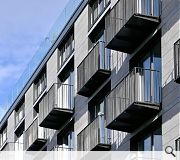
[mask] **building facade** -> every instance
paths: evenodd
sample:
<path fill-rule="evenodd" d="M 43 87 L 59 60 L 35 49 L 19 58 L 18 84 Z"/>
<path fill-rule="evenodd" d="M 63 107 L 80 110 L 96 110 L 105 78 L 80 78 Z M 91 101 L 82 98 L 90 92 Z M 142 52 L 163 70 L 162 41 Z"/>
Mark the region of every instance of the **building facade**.
<path fill-rule="evenodd" d="M 78 6 L 60 33 L 55 43 L 53 43 L 49 51 L 16 99 L 0 123 L 0 151 L 6 151 L 69 151 L 161 151 L 167 146 L 172 146 L 175 150 L 180 150 L 180 48 L 180 0 L 83 0 Z"/>

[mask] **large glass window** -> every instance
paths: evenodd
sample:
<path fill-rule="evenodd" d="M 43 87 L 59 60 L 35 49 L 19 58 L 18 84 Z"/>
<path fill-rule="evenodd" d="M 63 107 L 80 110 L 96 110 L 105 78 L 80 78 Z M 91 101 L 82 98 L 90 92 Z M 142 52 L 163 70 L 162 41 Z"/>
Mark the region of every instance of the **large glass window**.
<path fill-rule="evenodd" d="M 141 98 L 138 100 L 146 102 L 151 102 L 158 103 L 160 100 L 161 94 L 159 88 L 159 87 L 161 83 L 161 79 L 160 74 L 157 73 L 160 72 L 161 72 L 161 52 L 160 43 L 157 43 L 156 45 L 152 47 L 149 51 L 143 51 L 147 54 L 143 54 L 141 55 L 146 55 L 138 59 L 137 66 L 143 68 L 144 70 L 142 74 L 142 75 L 139 76 L 139 83 L 143 84 L 142 85 L 141 92 L 138 93 L 142 94 L 138 97 Z"/>
<path fill-rule="evenodd" d="M 110 70 L 110 55 L 111 53 L 110 49 L 105 48 L 105 32 L 103 26 L 102 29 L 94 36 L 89 38 L 89 50 L 91 50 L 91 49 L 96 47 L 98 45 L 99 52 L 100 64 L 100 69 L 103 69 Z"/>
<path fill-rule="evenodd" d="M 72 130 L 70 131 L 69 131 L 65 134 L 61 135 L 61 133 L 59 134 L 57 138 L 58 140 L 57 139 L 58 143 L 58 147 L 61 147 L 65 149 L 73 149 L 74 147 L 74 131 Z"/>
<path fill-rule="evenodd" d="M 43 72 L 35 82 L 34 85 L 34 101 L 36 101 L 45 89 L 47 84 L 46 73 L 47 72 Z"/>
<path fill-rule="evenodd" d="M 15 122 L 16 126 L 19 124 L 24 117 L 24 113 L 25 103 L 22 103 L 15 111 Z"/>
<path fill-rule="evenodd" d="M 75 46 L 74 41 L 74 34 L 71 34 L 67 39 L 64 44 L 60 46 L 58 56 L 59 57 L 58 62 L 59 60 L 58 68 L 60 69 L 64 63 L 74 51 Z"/>
<path fill-rule="evenodd" d="M 104 110 L 105 104 L 104 103 L 106 102 L 102 101 L 99 103 L 98 103 L 94 106 L 89 107 L 90 118 L 90 122 L 93 122 L 98 116 L 99 115 L 103 114 L 104 116 Z"/>
<path fill-rule="evenodd" d="M 110 2 L 110 0 L 96 0 L 90 3 L 90 16 L 91 14 L 90 18 L 91 16 L 90 23 L 90 27 L 96 22 L 98 18 L 104 11 L 109 4 Z"/>
<path fill-rule="evenodd" d="M 160 10 L 160 1 L 158 0 L 138 0 L 138 9 L 139 13 L 146 15 L 153 16 L 157 16 L 157 17 L 159 16 L 161 11 Z"/>
<path fill-rule="evenodd" d="M 148 134 L 143 136 L 143 137 L 138 143 L 138 150 L 141 151 L 162 151 L 162 135 L 161 130 L 160 128 Z"/>
<path fill-rule="evenodd" d="M 7 127 L 6 127 L 0 131 L 0 146 L 1 146 L 6 142 L 7 138 Z"/>

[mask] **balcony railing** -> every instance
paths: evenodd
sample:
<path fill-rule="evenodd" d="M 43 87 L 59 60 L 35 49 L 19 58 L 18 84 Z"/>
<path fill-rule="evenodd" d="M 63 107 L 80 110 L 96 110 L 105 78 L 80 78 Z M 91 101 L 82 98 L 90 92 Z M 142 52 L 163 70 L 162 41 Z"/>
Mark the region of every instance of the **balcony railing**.
<path fill-rule="evenodd" d="M 53 85 L 48 92 L 42 99 L 39 104 L 39 112 L 40 126 L 47 128 L 54 129 L 58 129 L 62 127 L 67 120 L 71 118 L 73 114 L 74 102 L 74 87 L 73 85 L 65 84 L 56 84 L 58 83 L 54 84 Z"/>
<path fill-rule="evenodd" d="M 158 112 L 160 108 L 161 98 L 161 84 L 160 72 L 155 70 L 146 69 L 140 68 L 134 68 L 120 83 L 107 97 L 106 100 L 106 116 L 107 128 L 121 131 L 130 132 L 134 131 L 134 130 L 147 120 L 149 119 Z"/>
<path fill-rule="evenodd" d="M 180 38 L 174 45 L 174 61 L 175 67 L 174 65 L 175 70 L 174 68 L 175 72 L 175 81 L 178 83 L 180 83 Z"/>
<path fill-rule="evenodd" d="M 105 126 L 105 119 L 103 114 L 101 114 L 80 133 L 79 132 L 78 139 L 78 150 L 81 151 L 93 151 L 91 150 L 98 151 L 103 151 L 110 150 L 111 146 L 111 143 L 110 130 L 106 129 Z"/>
<path fill-rule="evenodd" d="M 81 95 L 88 97 L 93 94 L 96 89 L 110 76 L 110 51 L 107 49 L 105 49 L 105 43 L 99 41 L 90 51 L 88 55 L 79 66 L 77 69 L 77 78 L 78 84 L 77 88 L 78 90 L 78 94 Z"/>
<path fill-rule="evenodd" d="M 52 151 L 54 151 L 54 155 L 53 153 L 54 158 L 52 159 L 58 159 L 56 160 L 60 159 L 65 160 L 69 160 L 73 159 L 72 155 L 74 154 L 72 154 L 73 148 L 69 148 L 68 146 L 57 146 L 53 148 Z"/>
<path fill-rule="evenodd" d="M 156 29 L 160 22 L 161 4 L 161 0 L 119 0 L 118 2 L 111 11 L 106 17 L 106 43 L 107 41 L 106 46 L 107 48 L 116 50 L 124 52 L 131 54 L 136 47 L 152 32 Z"/>
<path fill-rule="evenodd" d="M 8 142 L 4 149 L 2 150 L 5 151 L 23 151 L 23 143 L 13 142 Z"/>
<path fill-rule="evenodd" d="M 25 135 L 25 150 L 32 151 L 38 151 L 44 146 L 47 141 L 48 133 L 47 134 L 47 129 L 45 128 L 40 127 L 38 124 L 38 118 L 36 118 L 36 119 L 28 129 L 26 130 Z"/>

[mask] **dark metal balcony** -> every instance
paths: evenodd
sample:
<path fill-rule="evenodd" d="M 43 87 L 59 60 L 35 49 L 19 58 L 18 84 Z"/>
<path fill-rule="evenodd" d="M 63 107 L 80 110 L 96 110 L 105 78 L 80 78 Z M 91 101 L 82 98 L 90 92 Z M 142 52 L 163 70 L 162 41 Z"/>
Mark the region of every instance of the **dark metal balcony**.
<path fill-rule="evenodd" d="M 174 45 L 174 61 L 175 67 L 174 65 L 175 71 L 175 82 L 180 84 L 180 38 Z"/>
<path fill-rule="evenodd" d="M 38 118 L 36 118 L 29 128 L 25 131 L 25 150 L 30 151 L 38 151 L 46 144 L 47 140 L 47 129 L 43 128 L 38 125 Z"/>
<path fill-rule="evenodd" d="M 103 42 L 98 42 L 90 51 L 88 55 L 79 66 L 77 69 L 77 75 L 78 87 L 77 85 L 78 94 L 84 96 L 88 97 L 92 95 L 100 85 L 102 85 L 105 81 L 110 75 L 111 74 L 110 67 L 110 51 L 107 49 L 105 49 L 105 43 Z"/>
<path fill-rule="evenodd" d="M 146 37 L 155 30 L 160 23 L 161 1 L 159 0 L 141 0 L 143 1 L 137 0 L 120 0 L 113 8 L 110 13 L 106 16 L 106 46 L 107 48 L 131 54 L 136 47 L 141 44 Z"/>
<path fill-rule="evenodd" d="M 79 134 L 77 138 L 78 138 L 78 151 L 106 151 L 110 150 L 111 146 L 110 137 L 110 132 L 109 130 L 105 128 L 105 121 L 103 113 L 102 115 L 100 115 L 91 123 L 80 133 Z"/>
<path fill-rule="evenodd" d="M 59 130 L 65 123 L 68 120 L 73 116 L 74 100 L 74 88 L 72 85 L 66 84 L 54 84 L 50 89 L 47 94 L 43 97 L 39 104 L 39 112 L 40 126 L 42 127 Z"/>
<path fill-rule="evenodd" d="M 128 132 L 132 132 L 143 124 L 143 123 L 151 118 L 158 113 L 160 109 L 161 97 L 161 85 L 160 72 L 158 71 L 146 69 L 138 68 L 134 68 L 120 83 L 107 97 L 106 100 L 106 116 L 107 128 L 120 131 Z"/>

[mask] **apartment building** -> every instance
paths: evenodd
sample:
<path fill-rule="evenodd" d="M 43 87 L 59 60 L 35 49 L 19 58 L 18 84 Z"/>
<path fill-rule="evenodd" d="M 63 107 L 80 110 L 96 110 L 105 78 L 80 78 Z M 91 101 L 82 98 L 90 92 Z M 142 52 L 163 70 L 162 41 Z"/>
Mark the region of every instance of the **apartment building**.
<path fill-rule="evenodd" d="M 48 51 L 40 54 L 40 58 L 34 70 L 30 75 L 27 81 L 17 93 L 8 111 L 0 123 L 0 151 L 16 151 L 20 150 L 33 151 L 134 151 L 161 151 L 167 146 L 172 146 L 175 150 L 180 150 L 180 56 L 180 0 L 70 0 L 68 6 L 65 10 L 69 15 L 68 19 L 64 23 L 56 32 L 57 36 L 51 45 L 47 45 Z M 62 16 L 58 23 L 60 25 L 63 20 Z"/>

